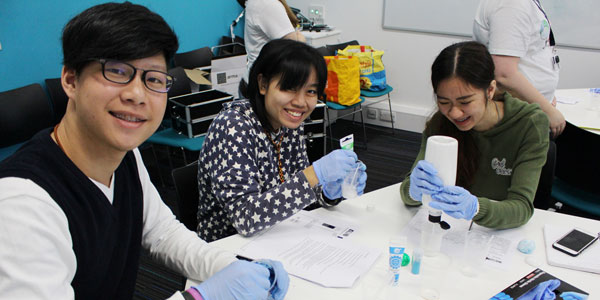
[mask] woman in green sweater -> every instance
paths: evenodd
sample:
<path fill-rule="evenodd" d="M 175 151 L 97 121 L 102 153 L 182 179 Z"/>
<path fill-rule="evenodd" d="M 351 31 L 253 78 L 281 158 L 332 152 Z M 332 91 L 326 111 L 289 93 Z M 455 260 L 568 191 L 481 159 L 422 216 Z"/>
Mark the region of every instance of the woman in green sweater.
<path fill-rule="evenodd" d="M 430 194 L 433 200 L 429 205 L 453 217 L 471 220 L 480 225 L 492 228 L 512 228 L 525 224 L 533 214 L 533 202 L 541 171 L 546 159 L 549 140 L 547 117 L 537 104 L 529 104 L 506 93 L 494 97 L 497 87 L 494 78 L 494 63 L 485 46 L 477 42 L 470 41 L 454 44 L 444 49 L 433 62 L 431 79 L 438 109 L 428 122 L 423 133 L 421 148 L 410 175 L 401 184 L 400 191 L 404 203 L 409 206 L 421 205 L 422 193 Z M 444 186 L 434 167 L 424 160 L 427 138 L 433 135 L 444 135 L 456 138 L 459 144 L 456 186 Z"/>

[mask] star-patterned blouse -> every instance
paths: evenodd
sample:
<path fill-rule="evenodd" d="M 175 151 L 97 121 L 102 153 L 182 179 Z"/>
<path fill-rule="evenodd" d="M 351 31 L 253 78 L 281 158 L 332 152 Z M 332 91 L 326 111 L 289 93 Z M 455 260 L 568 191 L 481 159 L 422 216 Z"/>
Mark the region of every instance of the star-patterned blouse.
<path fill-rule="evenodd" d="M 280 183 L 277 153 L 275 147 L 267 136 L 248 100 L 237 100 L 226 104 L 210 126 L 200 154 L 198 179 L 199 185 L 198 234 L 203 240 L 212 241 L 237 233 L 250 236 L 284 220 L 315 201 L 326 207 L 332 205 L 324 200 L 319 187 L 311 188 L 302 171 L 309 166 L 302 124 L 298 129 L 281 128 L 277 134 L 272 134 L 272 140 L 277 142 L 284 135 L 281 145 L 281 163 L 285 181 Z"/>

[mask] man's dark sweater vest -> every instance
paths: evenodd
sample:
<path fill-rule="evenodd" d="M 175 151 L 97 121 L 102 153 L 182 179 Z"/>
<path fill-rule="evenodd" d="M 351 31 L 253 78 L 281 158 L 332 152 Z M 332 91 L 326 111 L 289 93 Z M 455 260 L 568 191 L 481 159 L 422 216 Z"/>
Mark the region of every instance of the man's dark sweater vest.
<path fill-rule="evenodd" d="M 0 163 L 0 177 L 17 177 L 30 179 L 45 190 L 61 208 L 67 218 L 77 264 L 75 276 L 71 284 L 75 293 L 75 299 L 132 299 L 138 267 L 143 223 L 143 197 L 134 154 L 130 150 L 114 173 L 114 198 L 112 206 L 99 188 L 74 165 L 50 137 L 51 129 L 46 129 L 36 135 L 13 155 Z"/>

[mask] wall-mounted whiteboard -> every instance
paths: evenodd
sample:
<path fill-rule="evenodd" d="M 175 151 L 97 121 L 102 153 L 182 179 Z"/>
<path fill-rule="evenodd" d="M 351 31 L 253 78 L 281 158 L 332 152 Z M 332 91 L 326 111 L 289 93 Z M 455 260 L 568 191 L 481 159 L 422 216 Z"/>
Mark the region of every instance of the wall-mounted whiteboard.
<path fill-rule="evenodd" d="M 384 0 L 383 27 L 389 29 L 393 29 L 463 36 L 472 36 L 472 25 L 479 0 Z M 540 0 L 549 18 L 558 45 L 594 49 L 600 49 L 600 7 L 600 0 Z"/>

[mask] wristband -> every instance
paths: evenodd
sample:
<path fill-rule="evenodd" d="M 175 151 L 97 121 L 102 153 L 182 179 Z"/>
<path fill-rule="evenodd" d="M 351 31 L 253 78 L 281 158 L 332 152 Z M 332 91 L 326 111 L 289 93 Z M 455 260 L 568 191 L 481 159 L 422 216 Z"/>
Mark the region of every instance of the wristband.
<path fill-rule="evenodd" d="M 186 291 L 182 291 L 181 294 L 183 296 L 184 300 L 196 300 L 191 294 Z"/>
<path fill-rule="evenodd" d="M 200 293 L 199 291 L 192 287 L 191 287 L 184 292 L 192 297 L 192 300 L 204 300 L 204 299 Z M 188 300 L 187 297 L 186 300 Z M 185 294 L 184 297 L 185 299 Z"/>

